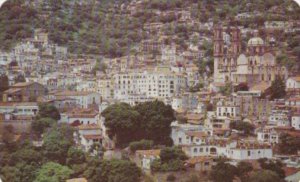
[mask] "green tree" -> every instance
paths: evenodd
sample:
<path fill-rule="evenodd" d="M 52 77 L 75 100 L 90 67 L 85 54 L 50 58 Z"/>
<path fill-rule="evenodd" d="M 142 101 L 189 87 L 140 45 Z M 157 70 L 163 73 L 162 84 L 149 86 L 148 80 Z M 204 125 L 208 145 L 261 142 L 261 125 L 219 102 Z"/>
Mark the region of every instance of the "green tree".
<path fill-rule="evenodd" d="M 2 168 L 1 166 L 0 172 L 1 170 L 1 175 L 0 175 L 2 180 L 6 181 L 10 181 L 15 182 L 20 181 L 20 173 L 21 173 L 19 169 L 15 167 L 7 166 L 3 166 Z"/>
<path fill-rule="evenodd" d="M 109 130 L 109 134 L 110 138 L 112 138 L 116 136 L 117 140 L 117 145 L 121 144 L 125 145 L 132 141 L 136 140 L 138 137 L 134 134 L 139 130 L 140 120 L 140 114 L 136 111 L 129 105 L 124 103 L 119 103 L 121 104 L 117 104 L 110 106 L 103 111 L 102 114 L 105 118 L 105 125 Z"/>
<path fill-rule="evenodd" d="M 287 154 L 291 155 L 293 154 L 297 154 L 297 153 L 300 149 L 300 138 L 298 137 L 294 137 L 288 134 L 283 134 L 281 135 L 280 136 L 280 141 L 278 145 L 278 147 L 279 151 L 283 154 Z"/>
<path fill-rule="evenodd" d="M 51 162 L 49 162 L 45 164 L 37 171 L 37 175 L 35 180 L 33 181 L 36 182 L 61 182 L 65 181 L 70 178 L 70 177 L 73 172 L 71 169 L 65 166 L 61 165 L 57 163 Z"/>
<path fill-rule="evenodd" d="M 297 67 L 297 62 L 289 58 L 287 55 L 283 54 L 278 56 L 277 55 L 276 60 L 277 64 L 279 64 L 283 66 L 287 67 L 288 70 L 292 70 L 296 65 Z"/>
<path fill-rule="evenodd" d="M 81 150 L 74 147 L 70 147 L 68 151 L 66 163 L 70 168 L 74 171 L 73 176 L 81 176 L 83 173 L 85 169 L 86 165 L 86 158 L 85 153 Z"/>
<path fill-rule="evenodd" d="M 183 151 L 179 148 L 175 147 L 165 147 L 167 148 L 163 148 L 160 153 L 160 159 L 158 159 L 154 160 L 151 164 L 151 169 L 153 172 L 162 171 L 162 172 L 175 171 L 183 170 L 184 168 L 184 162 L 187 158 L 187 157 Z"/>
<path fill-rule="evenodd" d="M 115 181 L 122 182 L 128 182 L 139 181 L 140 175 L 141 177 L 141 172 L 139 168 L 133 162 L 122 160 L 118 160 L 114 159 L 110 161 L 105 160 L 101 161 L 95 160 L 89 161 L 88 166 L 88 167 L 84 173 L 84 176 L 87 178 L 89 182 L 117 182 Z"/>
<path fill-rule="evenodd" d="M 14 142 L 14 127 L 11 125 L 6 125 L 8 126 L 4 126 L 4 128 L 2 132 L 2 140 L 4 143 L 5 144 L 9 146 L 10 144 Z"/>
<path fill-rule="evenodd" d="M 248 178 L 250 173 L 253 169 L 253 167 L 251 163 L 243 161 L 242 161 L 240 162 L 239 162 L 237 166 L 238 174 L 239 178 L 243 181 L 246 181 Z"/>
<path fill-rule="evenodd" d="M 2 101 L 2 95 L 5 90 L 9 89 L 9 81 L 7 76 L 3 74 L 3 75 L 0 76 L 0 84 L 1 82 L 0 87 L 0 101 Z"/>
<path fill-rule="evenodd" d="M 51 118 L 57 121 L 58 120 L 60 120 L 60 114 L 58 110 L 54 105 L 48 104 L 40 104 L 39 107 L 39 112 L 38 117 L 43 118 Z"/>
<path fill-rule="evenodd" d="M 0 84 L 1 82 L 0 87 L 0 93 L 1 93 L 8 89 L 9 87 L 9 81 L 7 76 L 3 74 L 0 76 Z"/>
<path fill-rule="evenodd" d="M 131 142 L 129 145 L 131 151 L 134 152 L 137 150 L 148 150 L 152 148 L 154 144 L 153 141 L 149 140 L 141 140 L 139 141 Z"/>
<path fill-rule="evenodd" d="M 261 170 L 256 172 L 252 174 L 251 174 L 247 181 L 248 182 L 280 182 L 282 181 L 276 173 L 272 171 L 268 170 Z"/>
<path fill-rule="evenodd" d="M 300 46 L 298 46 L 294 48 L 292 52 L 295 56 L 297 56 L 298 59 L 300 59 Z"/>
<path fill-rule="evenodd" d="M 228 96 L 233 92 L 231 91 L 233 91 L 231 83 L 226 83 L 226 85 L 225 86 L 220 88 L 220 91 L 223 95 Z"/>
<path fill-rule="evenodd" d="M 230 164 L 223 162 L 218 162 L 216 166 L 215 165 L 210 173 L 210 179 L 215 182 L 232 182 L 235 176 L 237 175 L 238 171 L 236 167 Z"/>
<path fill-rule="evenodd" d="M 31 126 L 33 131 L 38 134 L 40 135 L 44 133 L 45 132 L 47 128 L 51 127 L 52 125 L 57 123 L 58 122 L 51 118 L 38 118 L 33 121 Z"/>
<path fill-rule="evenodd" d="M 255 126 L 247 122 L 239 121 L 235 121 L 230 123 L 230 128 L 233 129 L 240 131 L 241 131 L 245 134 L 243 135 L 251 135 L 253 132 L 255 127 L 253 127 Z"/>
<path fill-rule="evenodd" d="M 281 98 L 285 97 L 286 93 L 285 88 L 285 84 L 284 80 L 280 77 L 277 77 L 272 83 L 272 84 L 270 88 L 270 99 L 272 100 Z"/>
<path fill-rule="evenodd" d="M 183 151 L 179 148 L 175 147 L 167 147 L 163 149 L 162 149 L 160 154 L 160 158 L 163 163 L 178 159 L 181 160 L 186 160 L 187 158 L 187 157 Z"/>
<path fill-rule="evenodd" d="M 258 161 L 262 169 L 268 170 L 272 171 L 277 174 L 279 178 L 284 179 L 285 177 L 285 173 L 283 169 L 282 170 L 283 164 L 279 161 L 274 161 L 264 158 L 260 159 Z"/>
<path fill-rule="evenodd" d="M 58 127 L 54 127 L 45 135 L 44 140 L 43 148 L 44 150 L 44 155 L 46 156 L 48 160 L 58 162 L 62 164 L 65 164 L 69 148 L 72 146 L 72 137 L 71 139 L 66 136 L 66 133 L 63 133 L 62 129 Z"/>
<path fill-rule="evenodd" d="M 173 121 L 175 121 L 175 114 L 173 110 L 170 105 L 165 105 L 163 102 L 159 101 L 155 100 L 157 101 L 150 102 L 146 102 L 139 104 L 134 107 L 136 111 L 140 114 L 141 118 L 141 138 L 145 138 L 149 140 L 153 140 L 155 144 L 160 144 L 171 145 L 172 141 L 170 137 L 171 132 L 171 128 L 170 126 Z"/>
<path fill-rule="evenodd" d="M 196 175 L 192 175 L 184 182 L 199 182 L 199 177 Z"/>
<path fill-rule="evenodd" d="M 12 155 L 12 159 L 11 164 L 24 163 L 38 165 L 42 163 L 43 159 L 42 154 L 39 152 L 35 150 L 30 147 L 22 147 L 14 153 Z"/>

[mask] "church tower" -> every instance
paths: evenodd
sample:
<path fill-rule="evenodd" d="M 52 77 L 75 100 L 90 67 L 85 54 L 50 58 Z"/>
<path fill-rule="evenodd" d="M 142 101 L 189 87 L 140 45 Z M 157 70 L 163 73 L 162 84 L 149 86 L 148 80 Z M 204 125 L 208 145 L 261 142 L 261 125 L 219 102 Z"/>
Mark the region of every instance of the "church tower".
<path fill-rule="evenodd" d="M 237 58 L 241 52 L 241 40 L 240 29 L 236 28 L 238 27 L 233 27 L 231 30 L 231 49 L 233 57 Z"/>
<path fill-rule="evenodd" d="M 221 75 L 219 71 L 220 65 L 221 64 L 224 57 L 224 46 L 223 33 L 223 29 L 221 25 L 216 25 L 214 28 L 214 82 L 222 82 L 222 80 Z"/>

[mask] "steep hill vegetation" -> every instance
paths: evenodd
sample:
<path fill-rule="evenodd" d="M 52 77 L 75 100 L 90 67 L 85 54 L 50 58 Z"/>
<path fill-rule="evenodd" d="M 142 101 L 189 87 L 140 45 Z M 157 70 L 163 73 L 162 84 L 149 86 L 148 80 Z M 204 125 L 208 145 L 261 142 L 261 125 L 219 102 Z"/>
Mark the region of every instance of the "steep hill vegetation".
<path fill-rule="evenodd" d="M 208 0 L 157 0 L 145 1 L 140 8 L 142 9 L 141 13 L 132 16 L 126 7 L 132 0 L 118 0 L 114 1 L 106 0 L 49 0 L 45 1 L 23 0 L 9 0 L 0 8 L 0 48 L 4 50 L 10 50 L 20 39 L 31 37 L 35 28 L 43 28 L 47 30 L 52 41 L 61 45 L 67 45 L 71 51 L 75 53 L 102 54 L 112 57 L 118 57 L 126 54 L 143 39 L 150 37 L 143 28 L 145 22 L 160 22 L 167 23 L 175 20 L 170 17 L 165 18 L 153 13 L 158 10 L 163 11 L 179 8 L 191 8 L 192 17 L 196 20 L 203 22 L 207 21 L 211 18 L 216 21 L 220 20 L 231 19 L 238 13 L 256 11 L 263 12 L 275 6 L 279 8 L 281 13 L 286 14 L 285 18 L 266 15 L 262 20 L 253 20 L 249 22 L 240 22 L 241 24 L 246 23 L 254 26 L 259 22 L 266 20 L 300 19 L 300 9 L 292 1 L 276 0 Z M 188 29 L 187 36 L 191 30 Z"/>

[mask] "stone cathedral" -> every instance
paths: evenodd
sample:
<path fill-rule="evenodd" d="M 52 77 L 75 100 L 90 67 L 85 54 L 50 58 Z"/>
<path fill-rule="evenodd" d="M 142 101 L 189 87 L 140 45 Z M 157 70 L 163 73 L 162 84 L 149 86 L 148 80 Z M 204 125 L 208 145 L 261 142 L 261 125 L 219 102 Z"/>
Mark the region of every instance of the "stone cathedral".
<path fill-rule="evenodd" d="M 276 60 L 275 53 L 273 45 L 265 42 L 261 37 L 255 36 L 248 41 L 247 46 L 245 51 L 242 51 L 241 40 L 241 34 L 240 30 L 236 27 L 232 27 L 227 29 L 228 35 L 224 30 L 222 26 L 218 25 L 214 27 L 214 83 L 223 83 L 230 82 L 234 84 L 246 83 L 250 86 L 263 82 L 270 84 L 278 76 L 285 78 L 288 76 L 287 69 L 284 67 L 276 64 Z"/>

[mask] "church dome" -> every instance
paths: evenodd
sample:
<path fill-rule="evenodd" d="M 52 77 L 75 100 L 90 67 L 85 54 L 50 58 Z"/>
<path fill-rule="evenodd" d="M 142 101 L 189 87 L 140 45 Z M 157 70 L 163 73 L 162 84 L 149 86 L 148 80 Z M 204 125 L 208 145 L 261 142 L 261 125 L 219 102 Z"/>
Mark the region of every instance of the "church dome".
<path fill-rule="evenodd" d="M 248 46 L 255 46 L 264 45 L 264 42 L 262 38 L 258 37 L 253 37 L 255 38 L 251 38 L 248 42 Z"/>

